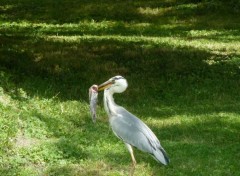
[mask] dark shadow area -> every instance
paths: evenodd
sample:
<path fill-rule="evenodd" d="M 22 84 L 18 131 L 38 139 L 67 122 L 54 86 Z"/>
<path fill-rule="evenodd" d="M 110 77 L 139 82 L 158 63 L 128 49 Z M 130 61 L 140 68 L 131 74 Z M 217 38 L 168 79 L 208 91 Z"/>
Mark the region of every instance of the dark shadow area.
<path fill-rule="evenodd" d="M 36 95 L 47 98 L 56 97 L 62 101 L 69 100 L 82 100 L 88 102 L 88 88 L 94 83 L 99 84 L 113 76 L 119 74 L 125 76 L 129 83 L 129 88 L 124 94 L 116 95 L 119 104 L 124 104 L 131 109 L 132 104 L 140 109 L 142 114 L 138 115 L 145 116 L 151 112 L 152 116 L 171 116 L 176 113 L 180 114 L 185 112 L 194 113 L 211 112 L 224 110 L 229 111 L 238 112 L 239 98 L 238 94 L 235 90 L 239 88 L 240 72 L 238 62 L 231 62 L 232 59 L 239 58 L 239 55 L 233 55 L 215 54 L 202 50 L 186 47 L 172 48 L 173 46 L 169 43 L 165 43 L 156 45 L 148 41 L 139 41 L 139 42 L 110 39 L 89 39 L 91 40 L 80 39 L 75 42 L 49 41 L 42 39 L 38 39 L 34 42 L 28 38 L 22 38 L 13 43 L 3 43 L 0 60 L 2 69 L 11 75 L 7 80 L 8 84 L 2 84 L 2 87 L 13 96 L 18 97 L 10 89 L 8 85 L 13 89 L 20 87 L 24 89 L 28 95 L 32 96 Z M 189 104 L 189 109 L 182 109 L 182 104 Z M 223 101 L 226 101 L 226 107 L 222 107 Z M 162 108 L 171 107 L 167 110 L 158 110 Z M 215 64 L 209 64 L 210 61 Z M 146 108 L 146 114 L 143 113 Z"/>
<path fill-rule="evenodd" d="M 138 1 L 114 1 L 110 0 L 92 1 L 91 2 L 79 0 L 70 1 L 66 0 L 52 1 L 34 1 L 30 0 L 16 1 L 2 0 L 0 10 L 2 19 L 10 21 L 29 21 L 33 23 L 51 23 L 55 24 L 72 23 L 77 23 L 81 21 L 88 20 L 101 21 L 105 20 L 110 21 L 138 22 L 159 23 L 165 24 L 174 23 L 178 21 L 186 22 L 187 21 L 193 24 L 206 23 L 206 21 L 201 21 L 201 16 L 208 14 L 209 17 L 218 18 L 214 14 L 222 16 L 226 18 L 236 18 L 236 15 L 239 16 L 240 5 L 237 0 L 224 1 L 216 0 L 212 1 L 196 0 L 165 1 L 146 1 L 142 0 Z M 175 21 L 171 20 L 173 16 Z M 191 20 L 193 19 L 197 20 L 194 22 Z M 211 25 L 207 26 L 211 28 Z"/>

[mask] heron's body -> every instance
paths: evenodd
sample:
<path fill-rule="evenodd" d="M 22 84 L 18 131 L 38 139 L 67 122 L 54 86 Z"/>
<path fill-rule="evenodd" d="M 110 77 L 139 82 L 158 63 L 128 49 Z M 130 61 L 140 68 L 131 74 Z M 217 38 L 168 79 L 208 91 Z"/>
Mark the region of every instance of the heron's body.
<path fill-rule="evenodd" d="M 117 76 L 112 78 L 108 81 L 99 86 L 100 89 L 104 90 L 104 106 L 109 118 L 110 125 L 115 135 L 125 143 L 131 155 L 134 165 L 136 162 L 133 153 L 132 146 L 133 146 L 144 152 L 151 154 L 155 159 L 165 165 L 169 164 L 169 160 L 165 151 L 161 145 L 159 141 L 155 135 L 147 125 L 135 116 L 122 107 L 117 105 L 114 101 L 113 96 L 114 93 L 121 93 L 126 90 L 127 86 L 127 82 L 122 76 Z"/>

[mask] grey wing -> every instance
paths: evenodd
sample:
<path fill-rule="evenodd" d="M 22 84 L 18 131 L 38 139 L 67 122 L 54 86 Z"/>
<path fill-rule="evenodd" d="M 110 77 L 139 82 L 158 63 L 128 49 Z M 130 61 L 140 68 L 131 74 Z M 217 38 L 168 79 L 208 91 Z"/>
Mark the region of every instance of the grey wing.
<path fill-rule="evenodd" d="M 123 140 L 124 142 L 136 147 L 137 148 L 145 152 L 153 153 L 153 150 L 156 150 L 157 148 L 161 148 L 160 142 L 159 141 L 155 135 L 147 125 L 142 122 L 142 121 L 122 107 L 118 107 L 117 110 L 117 114 L 119 115 L 115 115 L 111 117 L 110 122 L 112 129 L 116 136 L 117 136 Z"/>

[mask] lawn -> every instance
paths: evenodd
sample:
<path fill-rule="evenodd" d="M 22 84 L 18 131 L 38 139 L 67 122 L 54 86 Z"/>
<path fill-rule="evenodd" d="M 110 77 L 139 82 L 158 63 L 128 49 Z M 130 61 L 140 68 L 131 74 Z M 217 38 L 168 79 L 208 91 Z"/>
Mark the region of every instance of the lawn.
<path fill-rule="evenodd" d="M 169 156 L 171 161 L 167 167 L 159 164 L 150 156 L 136 149 L 135 154 L 137 164 L 135 176 L 163 175 L 170 176 L 207 176 L 240 176 L 239 164 L 240 152 L 240 96 L 239 92 L 240 82 L 240 3 L 236 0 L 223 1 L 217 0 L 171 0 L 131 1 L 95 0 L 91 1 L 79 0 L 41 0 L 1 0 L 0 5 L 0 175 L 13 176 L 56 176 L 78 176 L 82 175 L 103 176 L 124 176 L 130 174 L 131 158 L 124 144 L 116 138 L 109 127 L 107 115 L 104 110 L 102 101 L 103 95 L 99 93 L 98 118 L 96 124 L 92 123 L 89 111 L 88 96 L 88 88 L 93 84 L 99 84 L 116 75 L 123 75 L 128 81 L 129 86 L 125 93 L 115 95 L 116 102 L 124 107 L 144 121 L 158 137 Z"/>

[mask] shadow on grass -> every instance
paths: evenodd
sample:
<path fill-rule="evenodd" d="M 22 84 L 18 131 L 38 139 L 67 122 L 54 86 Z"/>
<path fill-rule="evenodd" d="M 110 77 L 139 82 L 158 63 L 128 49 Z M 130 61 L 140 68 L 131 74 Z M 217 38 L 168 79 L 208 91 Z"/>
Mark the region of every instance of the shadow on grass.
<path fill-rule="evenodd" d="M 174 22 L 174 20 L 191 21 L 195 17 L 215 12 L 219 15 L 223 14 L 234 15 L 239 14 L 239 10 L 240 6 L 237 0 L 219 2 L 221 1 L 202 2 L 194 0 L 168 1 L 114 1 L 110 0 L 98 1 L 90 1 L 92 2 L 76 0 L 74 1 L 61 0 L 57 2 L 53 1 L 37 1 L 27 0 L 12 2 L 7 0 L 3 0 L 0 10 L 2 19 L 12 21 L 16 21 L 25 20 L 35 22 L 58 23 L 72 23 L 87 20 L 94 20 L 99 21 L 106 20 L 110 21 L 147 22 L 151 22 L 155 23 L 164 21 L 168 23 Z"/>
<path fill-rule="evenodd" d="M 234 112 L 238 112 L 239 98 L 237 91 L 240 83 L 239 78 L 240 74 L 237 60 L 235 64 L 232 60 L 240 57 L 237 55 L 233 55 L 215 54 L 202 50 L 186 47 L 174 47 L 170 44 L 166 43 L 155 45 L 146 41 L 124 41 L 112 39 L 96 39 L 89 40 L 81 39 L 74 42 L 48 41 L 41 39 L 34 42 L 27 40 L 21 45 L 17 45 L 10 49 L 7 47 L 2 48 L 1 63 L 3 69 L 11 75 L 7 80 L 8 83 L 2 85 L 6 92 L 11 92 L 11 88 L 15 89 L 20 86 L 28 95 L 49 98 L 57 96 L 60 100 L 82 100 L 88 102 L 88 88 L 94 83 L 99 84 L 113 76 L 119 74 L 125 76 L 129 83 L 129 88 L 123 95 L 116 95 L 119 104 L 124 104 L 134 112 L 134 108 L 139 109 L 142 117 L 150 114 L 157 117 L 161 116 L 170 117 L 175 114 L 179 114 L 187 112 L 195 114 L 204 112 L 225 111 Z M 131 109 L 131 105 L 135 104 Z M 185 106 L 189 104 L 189 108 Z"/>

